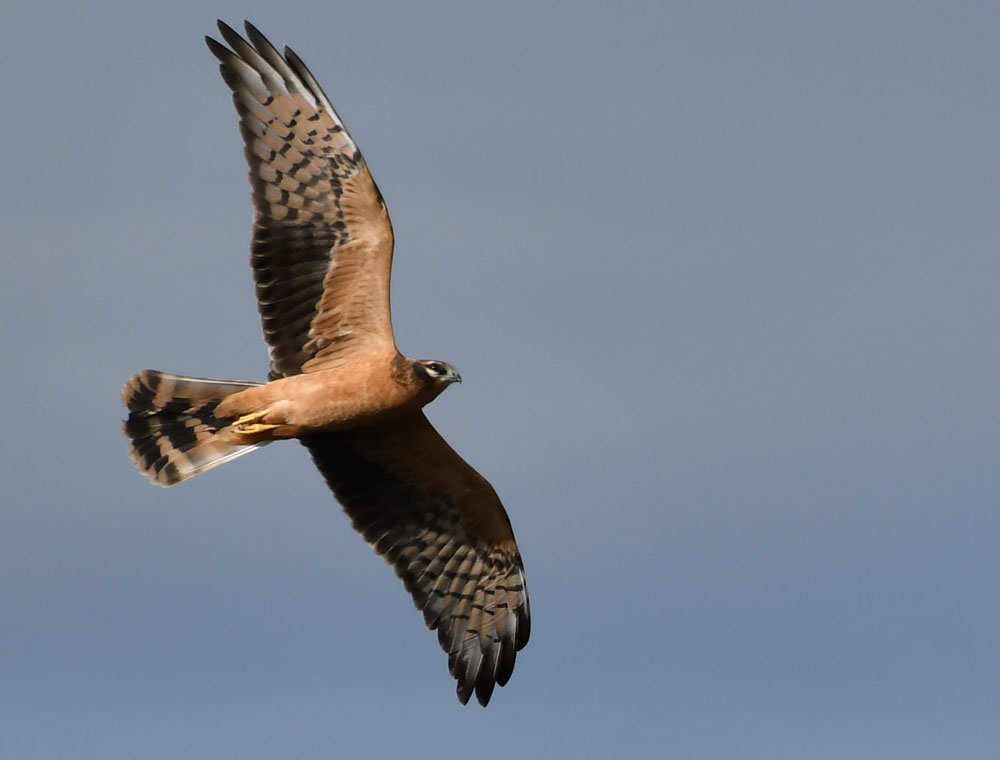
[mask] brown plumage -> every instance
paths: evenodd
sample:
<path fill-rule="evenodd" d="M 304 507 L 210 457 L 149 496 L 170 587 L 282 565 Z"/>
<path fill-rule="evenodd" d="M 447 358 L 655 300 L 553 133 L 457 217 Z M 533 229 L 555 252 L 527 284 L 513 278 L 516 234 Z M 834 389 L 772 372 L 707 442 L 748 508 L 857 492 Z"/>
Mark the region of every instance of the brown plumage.
<path fill-rule="evenodd" d="M 124 425 L 134 463 L 156 484 L 170 486 L 279 439 L 297 438 L 303 443 L 360 534 L 396 571 L 446 653 L 462 704 L 474 693 L 485 707 L 496 684 L 505 685 L 531 628 L 522 563 L 507 516 L 491 485 L 452 450 L 420 410 L 460 376 L 444 361 L 405 359 L 395 347 L 389 311 L 389 281 L 394 236 L 384 202 L 357 147 L 311 73 L 289 48 L 281 54 L 248 22 L 249 42 L 220 21 L 219 28 L 229 48 L 206 37 L 239 113 L 255 210 L 251 258 L 261 318 L 271 360 L 268 384 L 192 378 L 145 370 L 130 378 L 122 393 L 129 415 Z"/>

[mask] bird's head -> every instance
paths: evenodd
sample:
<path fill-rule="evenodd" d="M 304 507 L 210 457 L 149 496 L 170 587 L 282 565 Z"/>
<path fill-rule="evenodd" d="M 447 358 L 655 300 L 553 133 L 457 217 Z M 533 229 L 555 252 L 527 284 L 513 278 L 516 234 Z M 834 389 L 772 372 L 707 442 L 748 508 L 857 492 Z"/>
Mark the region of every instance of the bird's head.
<path fill-rule="evenodd" d="M 452 383 L 461 383 L 461 377 L 454 367 L 443 361 L 427 359 L 414 361 L 414 370 L 417 376 L 439 393 Z"/>

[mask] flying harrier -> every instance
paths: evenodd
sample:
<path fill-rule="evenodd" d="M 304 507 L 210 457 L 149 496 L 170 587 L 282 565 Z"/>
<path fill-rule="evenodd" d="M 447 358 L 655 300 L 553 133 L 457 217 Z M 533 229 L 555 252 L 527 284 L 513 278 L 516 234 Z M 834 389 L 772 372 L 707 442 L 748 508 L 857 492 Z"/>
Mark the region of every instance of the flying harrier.
<path fill-rule="evenodd" d="M 250 257 L 264 333 L 270 355 L 269 383 L 192 378 L 143 369 L 125 384 L 122 398 L 130 414 L 124 425 L 134 463 L 155 485 L 170 486 L 278 440 L 297 438 L 304 445 L 358 532 L 396 570 L 431 630 L 436 629 L 463 705 L 473 693 L 485 707 L 496 684 L 505 685 L 512 674 L 516 654 L 529 639 L 529 604 L 522 563 L 507 515 L 492 487 L 443 440 L 420 411 L 451 384 L 462 381 L 455 369 L 443 361 L 406 359 L 396 348 L 390 320 L 389 283 L 394 237 L 385 205 L 362 156 L 325 94 L 301 59 L 286 46 L 283 56 L 253 25 L 246 23 L 248 41 L 220 21 L 219 30 L 230 48 L 206 37 L 239 113 L 255 213 Z"/>

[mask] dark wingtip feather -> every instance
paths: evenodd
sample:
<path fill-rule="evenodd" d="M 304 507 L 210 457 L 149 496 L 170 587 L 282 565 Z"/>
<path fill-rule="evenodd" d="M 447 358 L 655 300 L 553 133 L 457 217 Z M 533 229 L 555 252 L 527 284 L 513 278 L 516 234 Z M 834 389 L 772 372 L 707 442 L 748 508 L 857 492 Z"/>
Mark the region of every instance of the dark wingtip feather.
<path fill-rule="evenodd" d="M 495 647 L 488 652 L 485 653 L 485 657 L 480 669 L 480 673 L 475 688 L 477 699 L 481 706 L 486 707 L 489 702 L 497 682 L 496 678 L 497 662 Z"/>
<path fill-rule="evenodd" d="M 501 687 L 506 685 L 512 675 L 516 659 L 516 653 L 514 648 L 509 640 L 502 640 L 500 646 L 496 675 L 496 681 Z"/>
<path fill-rule="evenodd" d="M 530 635 L 531 624 L 526 605 L 519 608 L 516 612 L 518 623 L 517 636 L 515 644 L 517 650 L 524 648 L 528 642 Z"/>
<path fill-rule="evenodd" d="M 244 20 L 244 28 L 248 37 L 253 44 L 259 49 L 262 42 L 263 43 L 270 46 L 271 44 L 267 38 L 249 20 Z"/>
<path fill-rule="evenodd" d="M 232 51 L 231 51 L 223 45 L 213 38 L 206 35 L 205 37 L 206 45 L 215 57 L 223 63 L 226 63 L 233 55 Z"/>
<path fill-rule="evenodd" d="M 321 101 L 325 101 L 324 106 L 329 107 L 332 111 L 332 104 L 320 85 L 302 59 L 288 46 L 284 46 L 284 57 L 291 68 L 307 88 Z"/>
<path fill-rule="evenodd" d="M 495 683 L 493 680 L 486 680 L 484 681 L 480 681 L 476 686 L 476 692 L 477 700 L 483 708 L 487 707 L 492 695 L 494 689 Z"/>
<path fill-rule="evenodd" d="M 467 705 L 473 691 L 472 686 L 459 679 L 456 684 L 456 694 L 459 701 L 462 705 Z"/>
<path fill-rule="evenodd" d="M 220 33 L 225 39 L 227 36 L 234 35 L 239 36 L 237 32 L 231 27 L 221 19 L 217 19 L 217 27 Z"/>

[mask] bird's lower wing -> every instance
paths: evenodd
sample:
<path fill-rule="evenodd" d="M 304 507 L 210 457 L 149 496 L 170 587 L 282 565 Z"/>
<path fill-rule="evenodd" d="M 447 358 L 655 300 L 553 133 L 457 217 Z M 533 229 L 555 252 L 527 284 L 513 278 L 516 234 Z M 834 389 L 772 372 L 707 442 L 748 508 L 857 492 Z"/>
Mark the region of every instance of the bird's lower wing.
<path fill-rule="evenodd" d="M 440 644 L 449 657 L 449 670 L 457 682 L 458 699 L 464 704 L 475 690 L 479 703 L 487 705 L 495 684 L 505 685 L 512 673 L 516 652 L 526 645 L 530 628 L 529 605 L 522 563 L 507 516 L 491 485 L 454 452 L 420 412 L 401 420 L 379 427 L 343 433 L 318 434 L 302 439 L 328 484 L 365 540 L 393 567 L 421 611 L 429 628 L 437 630 Z"/>

